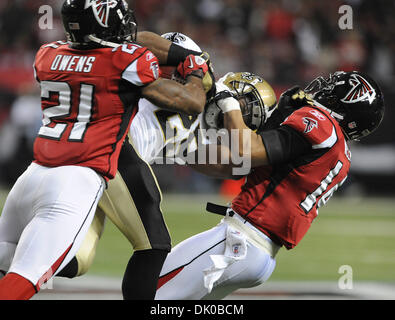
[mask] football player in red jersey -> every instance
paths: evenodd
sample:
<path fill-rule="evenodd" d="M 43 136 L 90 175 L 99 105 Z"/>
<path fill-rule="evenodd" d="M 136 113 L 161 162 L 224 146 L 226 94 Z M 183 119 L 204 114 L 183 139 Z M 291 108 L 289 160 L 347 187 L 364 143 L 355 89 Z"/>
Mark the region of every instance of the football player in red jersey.
<path fill-rule="evenodd" d="M 19 178 L 8 195 L 0 220 L 0 269 L 9 271 L 0 281 L 0 299 L 28 299 L 38 292 L 41 285 L 62 269 L 76 253 L 92 220 L 98 202 L 108 181 L 114 177 L 117 170 L 119 154 L 129 127 L 135 113 L 138 100 L 143 97 L 163 108 L 190 113 L 202 112 L 206 98 L 202 80 L 208 69 L 207 63 L 201 56 L 189 55 L 177 68 L 187 81 L 184 85 L 160 77 L 159 61 L 151 51 L 133 42 L 136 34 L 136 25 L 133 14 L 124 0 L 66 0 L 62 8 L 62 16 L 68 42 L 59 41 L 42 46 L 38 52 L 34 63 L 35 75 L 41 87 L 43 119 L 43 124 L 34 143 L 34 161 Z M 13 254 L 11 265 L 5 264 Z"/>
<path fill-rule="evenodd" d="M 250 157 L 252 166 L 239 195 L 235 197 L 229 207 L 208 204 L 207 211 L 225 215 L 221 223 L 212 229 L 192 237 L 177 245 L 168 256 L 161 273 L 156 299 L 221 299 L 237 289 L 256 286 L 266 281 L 275 269 L 275 255 L 280 248 L 292 249 L 299 243 L 310 227 L 320 208 L 345 181 L 350 167 L 351 154 L 347 146 L 347 140 L 357 140 L 369 134 L 379 126 L 384 114 L 384 103 L 381 91 L 373 79 L 358 72 L 337 72 L 326 78 L 318 77 L 303 91 L 297 87 L 289 90 L 281 96 L 278 106 L 266 123 L 266 128 L 261 132 L 251 131 L 244 123 L 238 101 L 231 95 L 217 103 L 224 115 L 224 127 L 229 130 L 237 130 L 241 153 Z M 202 167 L 209 174 L 231 176 L 234 168 L 230 165 L 218 165 Z"/>

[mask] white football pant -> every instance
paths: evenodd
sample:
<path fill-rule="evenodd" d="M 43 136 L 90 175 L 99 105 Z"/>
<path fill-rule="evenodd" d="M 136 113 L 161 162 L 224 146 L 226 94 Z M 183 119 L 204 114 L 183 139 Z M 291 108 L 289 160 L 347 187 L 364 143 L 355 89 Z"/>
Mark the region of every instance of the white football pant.
<path fill-rule="evenodd" d="M 164 263 L 161 273 L 155 300 L 174 300 L 221 299 L 239 288 L 253 287 L 263 283 L 269 278 L 273 271 L 276 263 L 274 257 L 279 248 L 265 235 L 236 214 L 232 217 L 226 216 L 218 225 L 211 229 L 185 240 L 174 247 Z"/>
<path fill-rule="evenodd" d="M 65 166 L 49 168 L 32 163 L 19 178 L 8 195 L 0 220 L 0 270 L 16 273 L 31 281 L 37 290 L 46 281 L 62 269 L 75 255 L 93 219 L 96 207 L 105 187 L 105 182 L 103 178 L 90 168 L 75 166 Z"/>

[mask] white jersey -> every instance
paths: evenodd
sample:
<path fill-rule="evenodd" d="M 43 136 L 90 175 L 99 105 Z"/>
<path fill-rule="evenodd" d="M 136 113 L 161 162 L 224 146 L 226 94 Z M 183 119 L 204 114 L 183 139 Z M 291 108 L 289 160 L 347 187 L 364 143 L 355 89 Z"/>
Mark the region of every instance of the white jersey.
<path fill-rule="evenodd" d="M 162 109 L 154 105 L 146 99 L 140 99 L 139 104 L 139 110 L 133 120 L 129 130 L 130 141 L 142 159 L 150 164 L 169 164 L 173 163 L 182 164 L 186 164 L 182 156 L 197 150 L 198 143 L 206 143 L 204 139 L 198 137 L 199 128 L 202 115 L 196 116 L 192 116 Z"/>

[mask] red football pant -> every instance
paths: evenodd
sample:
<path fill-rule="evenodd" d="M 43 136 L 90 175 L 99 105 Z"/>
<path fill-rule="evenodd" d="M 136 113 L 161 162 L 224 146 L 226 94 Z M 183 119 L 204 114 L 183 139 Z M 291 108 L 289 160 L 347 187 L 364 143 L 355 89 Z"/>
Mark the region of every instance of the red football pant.
<path fill-rule="evenodd" d="M 9 273 L 0 280 L 0 300 L 27 300 L 31 298 L 36 292 L 35 288 L 31 282 L 23 277 L 15 273 Z"/>

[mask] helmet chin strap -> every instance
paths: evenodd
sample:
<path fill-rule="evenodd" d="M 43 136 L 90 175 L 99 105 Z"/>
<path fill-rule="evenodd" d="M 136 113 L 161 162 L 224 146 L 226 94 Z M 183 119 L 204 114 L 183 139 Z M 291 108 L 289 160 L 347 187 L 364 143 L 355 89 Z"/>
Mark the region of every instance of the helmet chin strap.
<path fill-rule="evenodd" d="M 105 46 L 115 48 L 119 47 L 120 45 L 121 44 L 117 43 L 106 41 L 96 37 L 97 36 L 91 35 L 89 35 L 85 38 L 91 41 L 101 45 L 101 46 Z"/>

